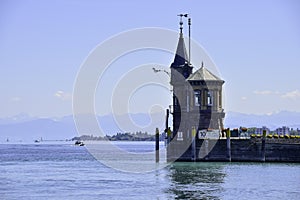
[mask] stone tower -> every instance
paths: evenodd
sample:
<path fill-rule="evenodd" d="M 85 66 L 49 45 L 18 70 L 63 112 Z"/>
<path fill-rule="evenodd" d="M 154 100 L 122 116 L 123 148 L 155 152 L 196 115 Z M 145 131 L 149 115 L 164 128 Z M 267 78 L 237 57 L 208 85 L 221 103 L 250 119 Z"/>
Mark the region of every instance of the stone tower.
<path fill-rule="evenodd" d="M 179 38 L 175 55 L 174 60 L 171 65 L 171 84 L 173 87 L 173 107 L 172 111 L 173 117 L 173 132 L 172 137 L 177 140 L 183 140 L 191 138 L 191 131 L 194 127 L 197 131 L 210 129 L 221 130 L 223 129 L 223 122 L 225 115 L 222 105 L 222 86 L 225 82 L 209 71 L 203 64 L 198 70 L 193 73 L 193 67 L 189 60 L 186 49 L 182 31 L 182 19 L 180 22 L 180 29 Z"/>
<path fill-rule="evenodd" d="M 188 62 L 188 58 L 186 50 L 183 36 L 182 32 L 182 28 L 181 28 L 176 52 L 173 63 L 171 65 L 171 84 L 173 87 L 173 133 L 177 133 L 181 126 L 184 130 L 186 126 L 185 123 L 181 123 L 182 121 L 185 122 L 187 121 L 184 118 L 186 117 L 184 110 L 188 110 L 187 105 L 186 93 L 187 87 L 186 80 L 192 73 L 193 67 Z M 184 125 L 184 129 L 182 126 Z"/>
<path fill-rule="evenodd" d="M 191 86 L 193 91 L 189 95 L 193 97 L 190 100 L 189 119 L 194 126 L 199 128 L 197 130 L 210 129 L 216 129 L 221 130 L 224 128 L 223 123 L 225 115 L 224 110 L 222 106 L 222 87 L 224 83 L 224 80 L 222 80 L 216 76 L 203 66 L 203 62 L 201 68 L 196 71 L 192 74 L 186 79 Z M 200 121 L 195 121 L 195 119 L 198 120 Z"/>

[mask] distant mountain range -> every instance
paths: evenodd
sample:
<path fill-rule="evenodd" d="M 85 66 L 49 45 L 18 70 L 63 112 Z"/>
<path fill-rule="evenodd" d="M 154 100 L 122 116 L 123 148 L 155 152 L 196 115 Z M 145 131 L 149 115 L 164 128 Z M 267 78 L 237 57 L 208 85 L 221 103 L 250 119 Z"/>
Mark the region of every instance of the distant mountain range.
<path fill-rule="evenodd" d="M 268 115 L 245 114 L 241 113 L 233 112 L 228 112 L 226 113 L 225 122 L 224 122 L 226 127 L 235 128 L 237 128 L 241 126 L 248 127 L 260 127 L 265 126 L 273 130 L 279 127 L 286 126 L 290 127 L 291 128 L 300 128 L 300 112 L 280 111 L 282 112 L 275 113 Z"/>
<path fill-rule="evenodd" d="M 0 119 L 0 142 L 6 141 L 8 139 L 11 141 L 31 141 L 42 138 L 45 140 L 63 140 L 71 138 L 78 135 L 72 115 L 59 118 L 39 118 L 30 116 L 24 113 L 19 114 L 19 115 L 8 118 L 4 118 Z M 158 127 L 160 131 L 164 131 L 165 121 L 164 113 L 155 113 L 150 116 L 144 113 L 140 113 L 138 114 L 121 115 L 115 116 L 111 114 L 97 117 L 102 130 L 103 130 L 104 134 L 111 135 L 115 134 L 118 132 L 134 132 L 139 131 L 148 132 L 149 134 L 153 134 L 156 127 Z M 272 130 L 282 126 L 287 126 L 291 128 L 300 128 L 300 112 L 293 112 L 284 111 L 269 115 L 264 115 L 246 114 L 234 112 L 226 112 L 225 127 L 236 128 L 241 126 L 248 127 L 259 127 L 266 126 Z M 94 134 L 92 129 L 84 133 L 87 134 Z"/>

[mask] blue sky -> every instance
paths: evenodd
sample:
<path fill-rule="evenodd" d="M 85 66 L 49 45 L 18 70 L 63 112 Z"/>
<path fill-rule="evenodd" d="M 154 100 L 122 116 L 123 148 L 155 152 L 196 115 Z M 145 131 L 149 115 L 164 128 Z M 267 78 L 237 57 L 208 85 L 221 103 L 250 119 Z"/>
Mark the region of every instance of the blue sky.
<path fill-rule="evenodd" d="M 72 113 L 72 94 L 74 82 L 81 65 L 89 54 L 97 45 L 113 35 L 135 28 L 150 27 L 157 27 L 178 30 L 178 13 L 189 13 L 192 18 L 192 38 L 203 46 L 218 67 L 221 76 L 225 81 L 225 110 L 246 113 L 264 114 L 277 112 L 283 110 L 296 111 L 300 112 L 300 12 L 300 4 L 298 0 L 230 1 L 134 1 L 84 1 L 74 0 L 58 1 L 0 0 L 0 90 L 1 94 L 0 103 L 1 107 L 0 117 L 5 117 L 23 113 L 42 117 L 67 115 Z M 137 95 L 130 104 L 136 105 L 134 112 L 146 112 L 149 108 L 143 108 L 142 95 Z M 173 55 L 158 56 L 153 54 L 153 59 L 148 61 L 160 63 L 167 65 L 172 62 Z M 104 114 L 109 112 L 105 109 L 98 114 Z M 197 63 L 196 68 L 201 64 Z"/>

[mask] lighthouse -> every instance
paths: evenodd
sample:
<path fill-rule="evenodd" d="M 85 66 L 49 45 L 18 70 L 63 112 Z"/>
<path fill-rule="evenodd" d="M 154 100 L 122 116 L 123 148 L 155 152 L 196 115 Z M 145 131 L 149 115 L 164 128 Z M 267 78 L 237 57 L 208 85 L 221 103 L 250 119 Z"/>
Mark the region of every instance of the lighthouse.
<path fill-rule="evenodd" d="M 221 134 L 221 131 L 224 127 L 223 123 L 225 115 L 222 102 L 222 88 L 225 81 L 221 79 L 208 70 L 204 63 L 202 61 L 201 66 L 194 67 L 191 61 L 191 52 L 190 37 L 191 19 L 188 17 L 189 33 L 189 53 L 187 53 L 186 47 L 183 34 L 183 18 L 189 16 L 186 14 L 180 14 L 179 31 L 179 37 L 176 50 L 173 61 L 170 66 L 171 70 L 170 82 L 173 89 L 173 96 L 171 113 L 173 116 L 173 131 L 169 139 L 171 142 L 167 149 L 167 156 L 169 161 L 197 159 L 197 155 L 195 154 L 197 142 L 201 137 L 200 133 L 206 133 L 209 131 L 215 133 Z M 194 72 L 192 70 L 196 68 L 199 68 Z"/>

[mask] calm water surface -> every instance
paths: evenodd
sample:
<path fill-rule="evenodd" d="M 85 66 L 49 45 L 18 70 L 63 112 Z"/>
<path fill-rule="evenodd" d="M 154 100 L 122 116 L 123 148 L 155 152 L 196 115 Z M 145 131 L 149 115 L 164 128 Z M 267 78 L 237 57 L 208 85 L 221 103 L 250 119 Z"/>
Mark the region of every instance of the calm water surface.
<path fill-rule="evenodd" d="M 300 164 L 240 163 L 175 163 L 163 169 L 148 173 L 137 174 L 121 172 L 107 167 L 94 159 L 84 147 L 80 147 L 69 144 L 48 144 L 41 143 L 37 144 L 0 144 L 0 199 L 6 200 L 15 199 L 88 199 L 300 199 Z M 131 143 L 121 142 L 117 145 L 130 149 L 139 149 L 139 151 L 148 151 L 155 148 L 152 142 L 137 143 Z"/>

